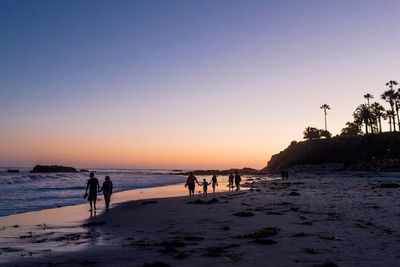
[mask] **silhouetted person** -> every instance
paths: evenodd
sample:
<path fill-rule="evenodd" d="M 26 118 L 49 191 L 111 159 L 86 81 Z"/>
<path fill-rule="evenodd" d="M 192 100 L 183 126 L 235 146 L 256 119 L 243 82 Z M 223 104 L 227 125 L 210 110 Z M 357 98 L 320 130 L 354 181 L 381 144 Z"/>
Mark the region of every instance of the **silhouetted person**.
<path fill-rule="evenodd" d="M 240 189 L 241 176 L 240 175 L 237 170 L 236 172 L 235 170 L 235 179 L 236 191 L 239 191 Z"/>
<path fill-rule="evenodd" d="M 109 209 L 110 199 L 112 194 L 113 186 L 112 181 L 111 181 L 109 176 L 106 176 L 102 186 L 99 192 L 103 191 L 104 198 L 105 202 L 105 205 L 107 210 Z"/>
<path fill-rule="evenodd" d="M 88 200 L 90 203 L 90 211 L 94 210 L 92 209 L 96 210 L 96 205 L 97 193 L 99 190 L 99 184 L 98 179 L 94 177 L 94 173 L 92 171 L 90 174 L 90 178 L 87 183 L 86 191 L 85 192 L 85 196 L 88 195 L 88 199 Z M 89 190 L 89 194 L 88 194 L 88 190 Z"/>
<path fill-rule="evenodd" d="M 281 170 L 281 177 L 282 179 L 289 178 L 289 172 L 286 170 Z"/>
<path fill-rule="evenodd" d="M 205 178 L 204 180 L 203 178 L 203 182 L 201 184 L 203 187 L 203 195 L 206 196 L 207 196 L 208 186 L 209 185 L 212 183 L 208 183 Z"/>
<path fill-rule="evenodd" d="M 217 185 L 218 186 L 217 176 L 214 174 L 211 180 L 212 187 L 213 189 L 213 193 L 215 193 L 215 189 Z"/>
<path fill-rule="evenodd" d="M 186 187 L 188 187 L 189 191 L 189 197 L 194 196 L 195 187 L 195 183 L 198 183 L 196 184 L 200 185 L 197 179 L 193 174 L 191 171 L 186 181 L 185 186 Z"/>
<path fill-rule="evenodd" d="M 228 183 L 229 191 L 233 190 L 231 191 L 233 191 L 234 185 L 233 186 L 234 180 L 234 176 L 231 172 L 228 179 Z"/>

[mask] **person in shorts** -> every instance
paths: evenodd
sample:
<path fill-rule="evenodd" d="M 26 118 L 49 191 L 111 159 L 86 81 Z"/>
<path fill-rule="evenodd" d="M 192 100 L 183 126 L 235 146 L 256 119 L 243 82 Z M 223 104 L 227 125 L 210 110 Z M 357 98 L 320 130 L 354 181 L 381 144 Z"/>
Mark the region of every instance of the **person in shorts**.
<path fill-rule="evenodd" d="M 97 193 L 99 190 L 99 183 L 98 179 L 94 177 L 94 173 L 92 171 L 90 174 L 90 178 L 87 182 L 87 185 L 85 193 L 85 197 L 88 196 L 88 200 L 90 203 L 90 211 L 96 210 L 96 205 Z"/>
<path fill-rule="evenodd" d="M 212 190 L 213 188 L 213 193 L 215 193 L 215 189 L 217 185 L 218 186 L 217 176 L 214 174 L 211 180 Z"/>
<path fill-rule="evenodd" d="M 233 186 L 234 180 L 234 176 L 231 172 L 228 179 L 228 183 L 229 191 L 233 190 L 231 191 L 233 191 L 234 185 Z"/>

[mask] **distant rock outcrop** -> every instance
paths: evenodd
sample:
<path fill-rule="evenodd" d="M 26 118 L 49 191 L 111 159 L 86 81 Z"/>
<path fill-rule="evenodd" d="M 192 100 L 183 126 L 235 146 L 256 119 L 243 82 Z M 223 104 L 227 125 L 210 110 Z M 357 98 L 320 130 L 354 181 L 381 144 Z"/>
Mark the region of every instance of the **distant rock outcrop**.
<path fill-rule="evenodd" d="M 56 165 L 37 165 L 29 172 L 34 173 L 52 173 L 65 172 L 76 173 L 78 172 L 75 168 L 71 167 L 62 166 Z"/>
<path fill-rule="evenodd" d="M 331 171 L 347 170 L 354 171 L 400 171 L 400 133 L 396 132 L 386 132 L 386 133 L 363 135 L 365 136 L 338 136 L 326 139 L 317 139 L 300 142 L 293 142 L 283 151 L 273 156 L 266 167 L 260 171 L 261 173 L 278 172 L 283 169 L 289 169 L 295 171 L 314 171 L 318 170 Z"/>
<path fill-rule="evenodd" d="M 237 171 L 241 174 L 257 174 L 258 172 L 258 170 L 251 168 L 243 168 L 241 169 L 236 169 L 218 170 L 196 170 L 192 171 L 194 175 L 228 175 Z M 191 172 L 180 172 L 182 173 L 178 173 L 180 175 L 187 175 Z M 177 173 L 173 173 L 176 174 L 178 174 Z"/>

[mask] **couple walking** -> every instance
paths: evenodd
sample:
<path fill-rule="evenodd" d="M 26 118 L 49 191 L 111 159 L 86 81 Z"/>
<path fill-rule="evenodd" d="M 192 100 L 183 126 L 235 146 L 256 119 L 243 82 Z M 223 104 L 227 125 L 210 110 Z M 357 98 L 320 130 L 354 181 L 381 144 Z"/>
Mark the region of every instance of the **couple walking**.
<path fill-rule="evenodd" d="M 231 173 L 230 172 L 228 183 L 229 191 L 233 191 L 234 187 L 234 183 L 235 183 L 236 189 L 236 191 L 239 191 L 240 189 L 241 177 L 237 170 L 236 172 L 235 170 L 235 175 L 234 175 Z"/>
<path fill-rule="evenodd" d="M 106 176 L 104 181 L 102 187 L 100 188 L 98 179 L 94 177 L 94 173 L 92 171 L 90 174 L 90 178 L 87 182 L 87 185 L 85 193 L 84 198 L 88 197 L 88 201 L 90 202 L 90 211 L 96 210 L 96 207 L 97 193 L 103 191 L 103 192 L 106 208 L 108 211 L 113 188 L 113 185 L 111 181 L 109 176 Z"/>

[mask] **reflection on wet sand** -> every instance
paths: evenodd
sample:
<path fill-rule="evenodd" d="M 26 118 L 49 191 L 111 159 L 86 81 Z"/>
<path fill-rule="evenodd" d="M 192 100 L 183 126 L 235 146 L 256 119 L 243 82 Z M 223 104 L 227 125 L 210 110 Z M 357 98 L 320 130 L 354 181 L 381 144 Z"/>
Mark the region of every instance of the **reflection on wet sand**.
<path fill-rule="evenodd" d="M 89 205 L 85 204 L 49 209 L 6 216 L 0 218 L 0 242 L 2 246 L 0 249 L 0 262 L 3 262 L 15 259 L 19 257 L 29 257 L 52 251 L 58 251 L 63 252 L 79 250 L 90 244 L 101 241 L 101 237 L 96 231 L 90 230 L 90 223 L 100 214 L 105 210 L 104 203 L 101 196 L 98 203 L 98 209 L 94 211 L 89 211 Z M 182 196 L 187 195 L 187 189 L 181 184 L 152 188 L 136 189 L 113 194 L 111 202 L 113 206 L 123 202 L 134 200 Z M 228 188 L 225 177 L 219 177 L 220 183 L 218 191 L 227 191 Z M 200 189 L 200 187 L 195 189 L 197 194 Z M 206 178 L 210 181 L 210 176 Z"/>

